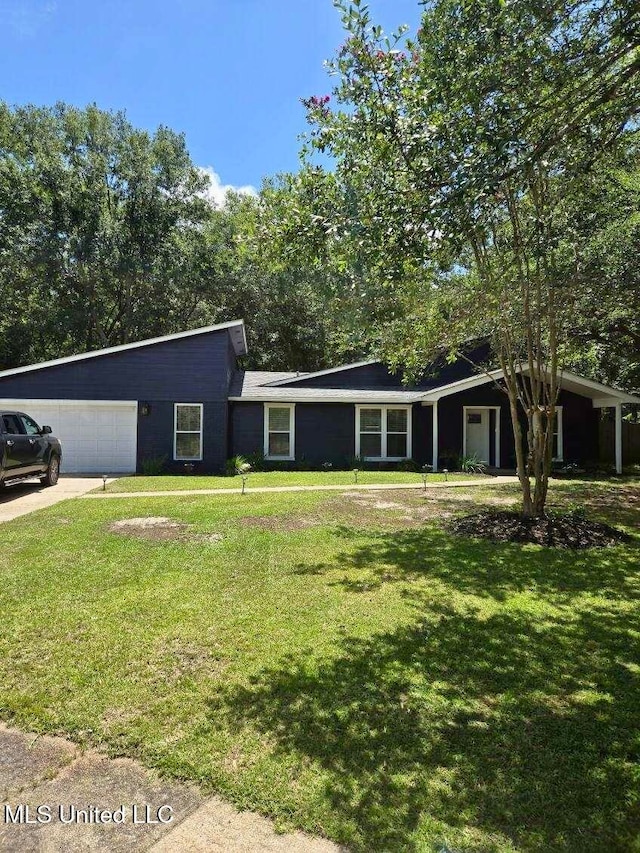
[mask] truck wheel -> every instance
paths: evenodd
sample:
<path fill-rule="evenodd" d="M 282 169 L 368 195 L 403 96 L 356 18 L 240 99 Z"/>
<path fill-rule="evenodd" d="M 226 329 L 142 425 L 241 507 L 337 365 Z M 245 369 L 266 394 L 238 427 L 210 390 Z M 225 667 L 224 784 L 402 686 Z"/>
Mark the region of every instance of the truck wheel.
<path fill-rule="evenodd" d="M 46 473 L 41 478 L 41 483 L 45 486 L 53 486 L 57 484 L 59 478 L 60 460 L 57 455 L 53 454 L 50 458 Z"/>

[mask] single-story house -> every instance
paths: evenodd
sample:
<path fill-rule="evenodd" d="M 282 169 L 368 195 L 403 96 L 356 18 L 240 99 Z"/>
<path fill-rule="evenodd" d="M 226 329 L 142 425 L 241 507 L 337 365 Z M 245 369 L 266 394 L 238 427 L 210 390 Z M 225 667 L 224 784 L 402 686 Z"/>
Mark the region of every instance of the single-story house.
<path fill-rule="evenodd" d="M 342 466 L 364 459 L 385 464 L 410 459 L 439 468 L 453 455 L 475 456 L 495 468 L 514 468 L 515 453 L 507 397 L 495 384 L 501 372 L 479 373 L 466 361 L 433 363 L 421 381 L 409 388 L 380 361 L 365 361 L 309 373 L 246 371 L 238 368 L 238 359 L 247 353 L 244 321 L 238 320 L 12 369 L 0 371 L 0 408 L 23 410 L 50 427 L 63 443 L 63 471 L 122 473 L 141 471 L 144 461 L 165 458 L 168 471 L 216 472 L 222 470 L 227 459 L 236 454 L 262 454 L 271 462 Z M 602 407 L 613 407 L 616 419 L 616 468 L 622 470 L 622 404 L 640 402 L 638 397 L 565 371 L 562 375 L 553 453 L 558 460 L 581 462 L 598 458 L 598 418 Z"/>

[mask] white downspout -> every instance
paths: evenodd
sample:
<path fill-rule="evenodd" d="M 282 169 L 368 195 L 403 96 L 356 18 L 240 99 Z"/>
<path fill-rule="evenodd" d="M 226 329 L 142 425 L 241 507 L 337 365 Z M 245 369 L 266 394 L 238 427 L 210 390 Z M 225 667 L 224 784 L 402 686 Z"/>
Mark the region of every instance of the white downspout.
<path fill-rule="evenodd" d="M 615 464 L 617 473 L 621 475 L 623 462 L 622 457 L 622 403 L 617 403 L 614 408 L 615 408 Z"/>
<path fill-rule="evenodd" d="M 437 472 L 438 468 L 438 402 L 437 400 L 432 403 L 432 468 L 433 472 Z"/>

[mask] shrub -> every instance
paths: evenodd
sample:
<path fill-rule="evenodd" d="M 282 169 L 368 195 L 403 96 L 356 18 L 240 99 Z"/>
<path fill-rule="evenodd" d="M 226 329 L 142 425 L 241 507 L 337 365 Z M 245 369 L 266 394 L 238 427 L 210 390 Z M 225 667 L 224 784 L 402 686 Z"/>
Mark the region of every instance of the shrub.
<path fill-rule="evenodd" d="M 164 471 L 168 457 L 164 455 L 159 457 L 149 457 L 142 459 L 140 465 L 142 474 L 146 476 L 160 476 Z"/>
<path fill-rule="evenodd" d="M 357 467 L 359 470 L 363 470 L 366 466 L 365 460 L 363 456 L 348 456 L 346 459 L 346 467 L 348 470 L 352 470 Z"/>
<path fill-rule="evenodd" d="M 227 460 L 225 467 L 226 475 L 231 476 L 245 474 L 252 470 L 252 466 L 244 456 L 240 455 L 236 455 Z"/>
<path fill-rule="evenodd" d="M 420 470 L 420 467 L 415 460 L 411 459 L 405 459 L 397 463 L 397 470 L 401 471 L 412 472 L 416 472 Z"/>
<path fill-rule="evenodd" d="M 263 471 L 267 470 L 267 462 L 263 453 L 257 451 L 244 456 L 245 461 L 249 463 L 253 471 Z"/>
<path fill-rule="evenodd" d="M 461 455 L 458 451 L 446 450 L 439 455 L 439 468 L 446 468 L 450 471 L 456 471 L 461 469 Z"/>
<path fill-rule="evenodd" d="M 462 457 L 460 460 L 460 468 L 464 473 L 471 474 L 480 474 L 484 473 L 486 466 L 484 462 L 479 459 L 476 455 Z"/>

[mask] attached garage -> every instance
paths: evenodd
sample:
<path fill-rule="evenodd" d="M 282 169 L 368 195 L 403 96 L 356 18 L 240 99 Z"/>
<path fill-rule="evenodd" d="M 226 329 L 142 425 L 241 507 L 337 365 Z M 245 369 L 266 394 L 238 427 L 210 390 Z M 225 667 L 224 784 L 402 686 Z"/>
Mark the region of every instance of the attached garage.
<path fill-rule="evenodd" d="M 0 371 L 0 405 L 9 410 L 20 410 L 29 414 L 41 425 L 49 425 L 63 445 L 62 473 L 130 473 L 143 470 L 151 463 L 169 473 L 183 473 L 188 469 L 202 474 L 223 471 L 228 454 L 228 397 L 230 377 L 236 367 L 236 359 L 247 352 L 243 321 L 230 321 L 224 323 L 8 369 Z"/>
<path fill-rule="evenodd" d="M 41 425 L 50 425 L 55 436 L 61 441 L 63 450 L 62 473 L 130 473 L 136 471 L 137 443 L 137 401 L 101 400 L 0 399 L 0 408 L 22 411 L 32 416 Z"/>

